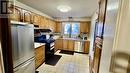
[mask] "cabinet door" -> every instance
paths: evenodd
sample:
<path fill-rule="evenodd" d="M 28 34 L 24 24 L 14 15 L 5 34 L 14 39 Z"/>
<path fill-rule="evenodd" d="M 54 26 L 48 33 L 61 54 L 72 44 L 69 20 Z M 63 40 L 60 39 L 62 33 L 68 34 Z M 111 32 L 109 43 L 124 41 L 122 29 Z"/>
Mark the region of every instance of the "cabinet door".
<path fill-rule="evenodd" d="M 48 27 L 48 22 L 47 18 L 44 18 L 44 28 L 47 29 Z"/>
<path fill-rule="evenodd" d="M 21 9 L 15 6 L 11 5 L 8 9 L 8 10 L 10 14 L 9 16 L 10 20 L 19 21 L 23 20 L 22 19 Z"/>
<path fill-rule="evenodd" d="M 36 67 L 34 68 L 38 68 L 44 61 L 45 59 L 45 46 L 42 46 L 35 49 L 35 59 L 36 57 L 35 65 Z"/>
<path fill-rule="evenodd" d="M 80 22 L 80 32 L 82 32 L 89 33 L 90 31 L 90 24 L 92 23 L 88 22 Z"/>
<path fill-rule="evenodd" d="M 56 25 L 55 21 L 51 20 L 51 24 L 53 32 L 57 31 L 56 30 Z"/>
<path fill-rule="evenodd" d="M 31 12 L 30 11 L 22 10 L 23 14 L 23 21 L 26 22 L 31 23 Z"/>
<path fill-rule="evenodd" d="M 68 51 L 74 51 L 74 41 L 73 40 L 69 40 L 68 43 Z"/>
<path fill-rule="evenodd" d="M 55 49 L 58 50 L 58 49 L 62 50 L 63 46 L 63 42 L 62 39 L 57 39 L 55 42 Z"/>
<path fill-rule="evenodd" d="M 45 27 L 45 22 L 44 17 L 40 17 L 40 23 L 39 27 L 44 29 Z"/>
<path fill-rule="evenodd" d="M 56 32 L 61 33 L 62 27 L 62 23 L 60 22 L 56 22 Z"/>
<path fill-rule="evenodd" d="M 33 17 L 33 24 L 36 25 L 40 25 L 40 16 L 36 14 L 34 14 Z"/>
<path fill-rule="evenodd" d="M 63 50 L 68 50 L 68 40 L 63 40 Z"/>
<path fill-rule="evenodd" d="M 89 53 L 89 51 L 90 41 L 86 41 L 84 45 L 84 53 Z"/>

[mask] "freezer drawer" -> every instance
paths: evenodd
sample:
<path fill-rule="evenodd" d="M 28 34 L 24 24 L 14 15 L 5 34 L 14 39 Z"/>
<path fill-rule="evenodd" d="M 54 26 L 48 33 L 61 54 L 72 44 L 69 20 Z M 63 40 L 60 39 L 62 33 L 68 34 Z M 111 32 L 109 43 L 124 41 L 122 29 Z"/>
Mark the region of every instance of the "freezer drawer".
<path fill-rule="evenodd" d="M 35 73 L 35 58 L 33 58 L 29 60 L 23 64 L 19 66 L 14 69 L 14 73 Z"/>

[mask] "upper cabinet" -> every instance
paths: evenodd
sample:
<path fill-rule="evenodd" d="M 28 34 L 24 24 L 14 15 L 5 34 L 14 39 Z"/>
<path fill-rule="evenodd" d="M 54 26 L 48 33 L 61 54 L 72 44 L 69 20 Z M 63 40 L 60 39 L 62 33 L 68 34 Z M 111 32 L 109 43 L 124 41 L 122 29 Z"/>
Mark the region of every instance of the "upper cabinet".
<path fill-rule="evenodd" d="M 8 9 L 9 13 L 10 13 L 9 17 L 11 20 L 18 21 L 22 21 L 22 11 L 21 13 L 22 10 L 18 7 L 11 5 Z"/>
<path fill-rule="evenodd" d="M 40 21 L 40 23 L 39 27 L 42 28 L 46 28 L 45 23 L 45 18 L 41 16 L 39 19 Z"/>
<path fill-rule="evenodd" d="M 87 33 L 91 32 L 90 31 L 90 24 L 92 23 L 88 22 L 80 22 L 80 32 Z"/>
<path fill-rule="evenodd" d="M 56 22 L 53 20 L 42 16 L 32 12 L 19 7 L 12 5 L 8 8 L 8 9 L 11 14 L 10 15 L 10 20 L 18 21 L 19 22 L 23 22 L 30 23 L 35 25 L 39 25 L 40 28 L 45 29 L 51 29 L 54 33 L 56 30 Z"/>
<path fill-rule="evenodd" d="M 52 32 L 56 32 L 56 22 L 54 20 L 50 20 L 50 24 L 52 25 L 50 25 L 52 30 L 54 31 Z"/>
<path fill-rule="evenodd" d="M 31 20 L 32 18 L 31 12 L 26 10 L 22 10 L 22 15 L 23 13 L 22 17 L 23 15 L 23 22 L 33 23 L 32 22 Z"/>
<path fill-rule="evenodd" d="M 40 25 L 40 16 L 37 14 L 32 14 L 33 20 L 33 24 L 36 25 Z"/>
<path fill-rule="evenodd" d="M 56 22 L 56 32 L 61 33 L 62 27 L 62 22 Z"/>
<path fill-rule="evenodd" d="M 8 8 L 10 14 L 9 18 L 10 16 L 10 20 L 18 21 L 21 22 L 25 22 L 32 23 L 31 20 L 32 16 L 30 11 L 25 10 L 19 7 L 12 5 Z"/>

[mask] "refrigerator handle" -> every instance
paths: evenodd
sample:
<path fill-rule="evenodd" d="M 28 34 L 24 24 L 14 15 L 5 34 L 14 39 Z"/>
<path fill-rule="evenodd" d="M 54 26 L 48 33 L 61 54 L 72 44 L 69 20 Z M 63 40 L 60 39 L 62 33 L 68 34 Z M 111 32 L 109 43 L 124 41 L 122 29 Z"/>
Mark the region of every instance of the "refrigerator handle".
<path fill-rule="evenodd" d="M 32 63 L 33 60 L 29 62 L 20 67 L 21 68 L 23 68 L 27 66 Z"/>
<path fill-rule="evenodd" d="M 14 70 L 14 73 L 18 71 L 19 71 L 19 69 L 15 69 L 17 70 Z"/>
<path fill-rule="evenodd" d="M 33 59 L 31 60 L 22 66 L 16 69 L 14 69 L 14 72 L 16 72 L 20 70 L 20 69 L 25 67 L 32 63 L 35 59 Z"/>

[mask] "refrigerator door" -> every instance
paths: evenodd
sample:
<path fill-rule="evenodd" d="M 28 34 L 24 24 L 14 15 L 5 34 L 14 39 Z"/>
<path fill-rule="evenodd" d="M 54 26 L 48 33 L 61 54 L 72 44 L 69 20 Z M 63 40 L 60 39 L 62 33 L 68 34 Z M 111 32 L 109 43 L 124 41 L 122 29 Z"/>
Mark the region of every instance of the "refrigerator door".
<path fill-rule="evenodd" d="M 12 31 L 12 41 L 13 45 L 12 43 L 13 47 L 13 52 L 12 50 L 13 54 L 13 58 L 14 68 L 24 62 L 28 60 L 34 56 L 34 32 L 33 25 L 12 25 L 11 29 Z"/>
<path fill-rule="evenodd" d="M 23 64 L 22 64 L 14 69 L 14 73 L 35 73 L 35 59 L 33 58 L 29 60 Z"/>

